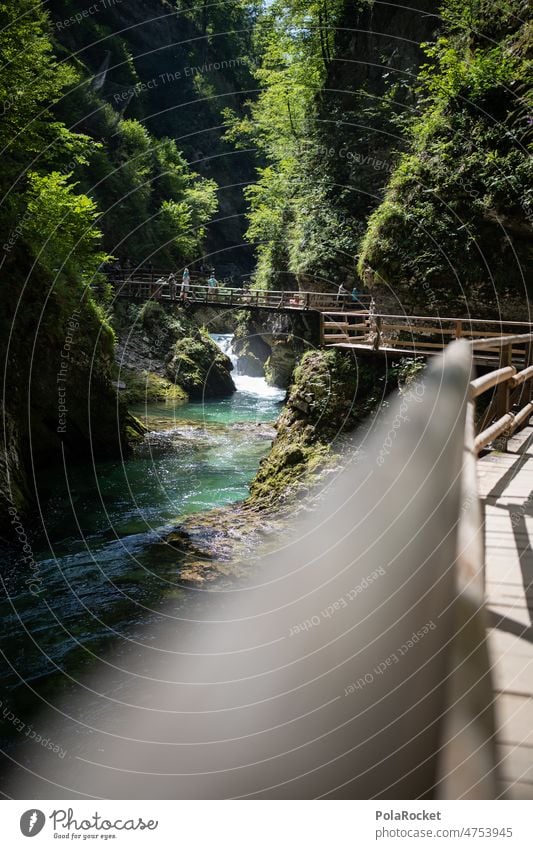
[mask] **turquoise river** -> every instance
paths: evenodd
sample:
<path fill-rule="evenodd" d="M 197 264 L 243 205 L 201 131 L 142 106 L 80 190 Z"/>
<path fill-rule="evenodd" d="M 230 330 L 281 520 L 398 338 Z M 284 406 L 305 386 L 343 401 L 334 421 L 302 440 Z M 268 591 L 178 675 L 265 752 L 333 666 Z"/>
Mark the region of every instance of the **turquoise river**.
<path fill-rule="evenodd" d="M 146 422 L 151 432 L 130 458 L 91 465 L 72 465 L 50 471 L 40 486 L 39 514 L 27 531 L 33 562 L 30 568 L 15 545 L 4 552 L 2 566 L 3 591 L 0 614 L 5 627 L 2 637 L 2 673 L 13 696 L 11 707 L 26 717 L 31 712 L 33 699 L 69 687 L 70 677 L 91 666 L 91 658 L 120 643 L 121 635 L 132 637 L 157 619 L 157 607 L 171 599 L 178 605 L 186 603 L 187 591 L 179 583 L 179 554 L 160 541 L 188 515 L 242 500 L 263 456 L 268 452 L 273 434 L 272 425 L 280 411 L 285 391 L 267 386 L 264 379 L 235 375 L 236 393 L 228 399 L 183 405 L 163 404 L 135 407 L 131 411 Z M 214 337 L 221 348 L 229 353 L 231 336 Z M 2 723 L 0 728 L 9 741 L 10 729 Z"/>

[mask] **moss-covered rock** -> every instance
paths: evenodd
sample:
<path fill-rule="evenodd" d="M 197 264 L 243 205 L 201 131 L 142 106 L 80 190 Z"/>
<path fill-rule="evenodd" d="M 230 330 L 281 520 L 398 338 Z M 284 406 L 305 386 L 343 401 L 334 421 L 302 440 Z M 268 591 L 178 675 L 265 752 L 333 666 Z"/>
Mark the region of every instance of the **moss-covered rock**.
<path fill-rule="evenodd" d="M 264 364 L 254 353 L 250 352 L 240 355 L 239 356 L 238 361 L 239 373 L 253 377 L 263 377 L 265 373 Z"/>
<path fill-rule="evenodd" d="M 191 399 L 213 398 L 230 396 L 236 389 L 231 376 L 232 364 L 230 360 L 216 345 L 207 334 L 197 332 L 180 340 L 175 345 L 166 366 L 166 374 L 169 379 L 184 389 Z"/>
<path fill-rule="evenodd" d="M 125 422 L 125 431 L 129 446 L 137 445 L 143 441 L 148 429 L 139 419 L 128 412 Z"/>
<path fill-rule="evenodd" d="M 121 396 L 127 404 L 169 402 L 175 404 L 187 403 L 188 395 L 180 386 L 152 371 L 143 370 L 137 371 L 123 368 L 120 374 L 121 381 L 119 385 L 121 389 Z"/>
<path fill-rule="evenodd" d="M 296 368 L 286 406 L 276 425 L 277 434 L 269 454 L 261 463 L 259 470 L 251 485 L 248 505 L 261 508 L 274 506 L 303 487 L 307 488 L 334 452 L 334 442 L 339 435 L 354 428 L 382 399 L 387 388 L 385 367 L 382 362 L 358 361 L 349 353 L 331 349 L 311 351 L 305 354 Z"/>

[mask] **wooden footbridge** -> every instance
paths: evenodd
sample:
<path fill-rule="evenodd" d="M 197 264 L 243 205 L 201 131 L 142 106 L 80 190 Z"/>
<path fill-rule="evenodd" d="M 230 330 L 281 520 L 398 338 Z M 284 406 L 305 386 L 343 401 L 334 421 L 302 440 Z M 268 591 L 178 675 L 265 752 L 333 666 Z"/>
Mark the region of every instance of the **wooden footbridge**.
<path fill-rule="evenodd" d="M 465 363 L 475 352 L 499 358 L 491 370 L 470 380 L 465 399 L 465 429 L 455 585 L 463 602 L 458 607 L 462 637 L 455 642 L 453 698 L 463 703 L 452 741 L 448 778 L 452 777 L 452 798 L 464 796 L 533 799 L 533 556 L 530 541 L 533 530 L 533 427 L 529 424 L 533 411 L 533 366 L 532 361 L 533 328 L 529 325 L 529 332 L 471 339 L 466 347 L 462 342 Z M 475 771 L 479 785 L 473 791 Z M 467 714 L 470 725 L 465 727 Z"/>
<path fill-rule="evenodd" d="M 378 353 L 388 357 L 418 356 L 426 358 L 439 353 L 454 339 L 466 339 L 472 342 L 474 361 L 478 364 L 492 365 L 499 357 L 498 343 L 490 345 L 487 339 L 514 336 L 529 332 L 533 327 L 532 323 L 434 316 L 408 316 L 404 314 L 386 314 L 378 311 L 373 296 L 359 293 L 355 299 L 349 294 L 342 295 L 318 291 L 260 290 L 222 285 L 208 286 L 203 275 L 192 271 L 190 290 L 182 295 L 180 281 L 172 282 L 167 272 L 134 270 L 110 273 L 109 279 L 114 287 L 116 297 L 140 301 L 152 300 L 169 305 L 177 304 L 201 307 L 206 306 L 223 309 L 241 309 L 279 313 L 315 314 L 318 319 L 320 345 L 347 348 L 364 353 Z M 511 356 L 524 356 L 524 343 L 516 343 Z M 526 356 L 529 365 L 529 352 Z"/>
<path fill-rule="evenodd" d="M 343 308 L 367 314 L 373 300 L 371 295 L 358 295 L 355 302 L 350 295 L 312 291 L 262 290 L 227 286 L 221 281 L 218 286 L 208 286 L 204 275 L 191 271 L 189 290 L 182 295 L 180 281 L 173 282 L 166 273 L 135 271 L 109 274 L 109 279 L 114 287 L 116 297 L 142 301 L 151 300 L 165 304 L 186 303 L 190 306 L 207 306 L 225 309 L 239 309 L 268 311 L 281 313 L 300 312 L 312 312 L 326 314 L 330 311 L 336 312 Z"/>

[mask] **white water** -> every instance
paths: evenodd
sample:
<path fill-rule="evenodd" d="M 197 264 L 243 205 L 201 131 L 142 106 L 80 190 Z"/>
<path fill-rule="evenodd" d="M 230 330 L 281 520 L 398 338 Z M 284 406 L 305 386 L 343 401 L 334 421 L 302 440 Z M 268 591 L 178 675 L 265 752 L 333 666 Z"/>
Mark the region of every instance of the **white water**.
<path fill-rule="evenodd" d="M 264 377 L 253 377 L 239 373 L 238 358 L 233 349 L 234 334 L 211 334 L 211 337 L 221 351 L 227 355 L 233 364 L 234 368 L 232 375 L 237 391 L 260 398 L 267 398 L 277 400 L 283 400 L 286 394 L 285 390 L 279 387 L 268 385 Z"/>

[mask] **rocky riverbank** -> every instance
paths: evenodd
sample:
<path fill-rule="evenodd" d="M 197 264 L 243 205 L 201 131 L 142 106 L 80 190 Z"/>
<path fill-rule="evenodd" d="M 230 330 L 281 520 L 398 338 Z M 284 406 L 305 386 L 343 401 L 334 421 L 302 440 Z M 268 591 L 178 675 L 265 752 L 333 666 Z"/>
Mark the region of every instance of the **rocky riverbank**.
<path fill-rule="evenodd" d="M 303 356 L 295 370 L 285 408 L 276 425 L 276 436 L 269 454 L 260 464 L 260 468 L 250 487 L 249 505 L 259 509 L 271 509 L 308 491 L 327 473 L 330 466 L 337 467 L 338 455 L 344 444 L 343 437 L 362 423 L 370 412 L 378 407 L 389 390 L 386 368 L 381 362 L 358 361 L 351 353 L 332 349 L 309 351 Z"/>

